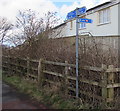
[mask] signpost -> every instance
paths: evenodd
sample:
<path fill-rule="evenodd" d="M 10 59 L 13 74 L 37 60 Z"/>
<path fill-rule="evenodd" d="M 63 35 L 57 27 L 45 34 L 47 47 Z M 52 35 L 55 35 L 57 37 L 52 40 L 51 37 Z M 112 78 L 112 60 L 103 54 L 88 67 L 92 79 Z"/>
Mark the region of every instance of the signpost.
<path fill-rule="evenodd" d="M 83 18 L 79 18 L 79 15 L 86 13 L 86 7 L 81 7 L 83 8 L 75 8 L 77 9 L 73 11 L 69 13 L 68 12 L 67 19 L 67 20 L 71 20 L 70 19 L 76 18 L 76 98 L 80 97 L 79 96 L 79 92 L 78 91 L 79 87 L 78 84 L 79 84 L 78 81 L 79 69 L 78 58 L 79 60 L 78 56 L 79 58 L 78 48 L 79 44 L 78 39 L 79 41 L 78 36 L 79 38 L 78 30 L 78 26 L 80 22 L 88 23 L 92 23 L 92 20 L 90 19 Z"/>

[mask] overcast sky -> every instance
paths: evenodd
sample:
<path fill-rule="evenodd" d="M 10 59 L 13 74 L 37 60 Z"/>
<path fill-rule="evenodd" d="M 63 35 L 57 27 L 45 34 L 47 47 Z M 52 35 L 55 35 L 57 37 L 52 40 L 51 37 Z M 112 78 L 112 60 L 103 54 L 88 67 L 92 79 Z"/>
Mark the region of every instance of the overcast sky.
<path fill-rule="evenodd" d="M 0 16 L 2 16 L 7 17 L 10 21 L 14 22 L 19 10 L 24 10 L 31 9 L 40 13 L 41 15 L 41 16 L 48 11 L 57 12 L 61 19 L 62 18 L 64 21 L 66 14 L 67 16 L 67 13 L 73 10 L 77 7 L 79 7 L 79 8 L 83 6 L 86 6 L 87 8 L 88 9 L 99 4 L 110 0 L 0 0 Z"/>

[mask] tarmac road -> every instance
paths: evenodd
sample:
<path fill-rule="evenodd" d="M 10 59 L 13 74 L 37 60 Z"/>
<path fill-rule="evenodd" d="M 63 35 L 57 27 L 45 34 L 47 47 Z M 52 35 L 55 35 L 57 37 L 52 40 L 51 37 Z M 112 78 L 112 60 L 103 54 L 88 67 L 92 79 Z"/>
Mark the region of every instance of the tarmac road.
<path fill-rule="evenodd" d="M 47 109 L 44 105 L 35 101 L 30 99 L 27 95 L 20 93 L 14 88 L 10 86 L 5 83 L 2 83 L 2 109 Z"/>

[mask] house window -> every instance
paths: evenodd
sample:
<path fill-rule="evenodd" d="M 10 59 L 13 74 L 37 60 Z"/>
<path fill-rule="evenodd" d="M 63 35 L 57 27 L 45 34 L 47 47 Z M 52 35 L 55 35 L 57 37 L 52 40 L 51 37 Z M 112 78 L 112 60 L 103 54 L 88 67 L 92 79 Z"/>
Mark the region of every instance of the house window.
<path fill-rule="evenodd" d="M 82 29 L 86 28 L 86 23 L 80 23 L 79 27 L 80 26 L 79 28 Z"/>
<path fill-rule="evenodd" d="M 99 11 L 99 24 L 103 24 L 111 22 L 110 21 L 110 9 L 108 9 L 110 8 Z"/>
<path fill-rule="evenodd" d="M 79 29 L 83 29 L 86 28 L 86 23 L 80 23 L 79 28 Z M 84 17 L 86 16 L 82 17 L 80 18 L 86 18 Z"/>

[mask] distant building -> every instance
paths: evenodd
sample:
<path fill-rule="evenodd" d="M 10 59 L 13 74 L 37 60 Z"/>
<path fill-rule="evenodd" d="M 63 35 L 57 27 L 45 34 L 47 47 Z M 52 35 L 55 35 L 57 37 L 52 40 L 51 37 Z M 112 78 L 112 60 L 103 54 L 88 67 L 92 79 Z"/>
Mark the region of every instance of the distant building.
<path fill-rule="evenodd" d="M 86 23 L 88 24 L 84 23 L 80 23 L 79 26 L 79 34 L 83 33 L 84 32 L 89 32 L 94 36 L 120 36 L 119 26 L 120 24 L 119 20 L 120 16 L 119 10 L 120 12 L 120 0 L 113 0 L 109 1 L 99 5 L 87 10 L 85 14 L 78 16 L 81 18 L 86 18 L 94 20 L 92 24 Z M 55 38 L 64 37 L 68 37 L 75 36 L 76 34 L 76 22 L 75 18 L 71 20 L 67 20 L 62 24 L 58 26 L 53 29 L 54 30 L 51 35 L 51 37 Z M 52 36 L 55 34 L 57 36 Z"/>

